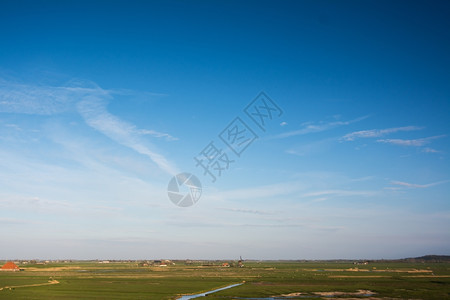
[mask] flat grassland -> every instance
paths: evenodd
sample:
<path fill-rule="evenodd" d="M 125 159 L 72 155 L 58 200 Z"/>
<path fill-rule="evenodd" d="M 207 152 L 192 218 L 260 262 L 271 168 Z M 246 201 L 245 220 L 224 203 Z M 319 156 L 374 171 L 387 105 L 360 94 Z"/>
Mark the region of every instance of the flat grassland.
<path fill-rule="evenodd" d="M 242 285 L 214 293 L 197 299 L 358 299 L 450 299 L 450 263 L 437 263 L 375 262 L 364 265 L 355 265 L 350 262 L 342 262 L 246 261 L 243 268 L 221 266 L 222 262 L 215 261 L 213 266 L 207 266 L 197 263 L 187 265 L 182 261 L 175 261 L 176 265 L 169 265 L 165 267 L 155 266 L 139 266 L 137 262 L 114 262 L 103 264 L 96 262 L 83 262 L 51 263 L 43 265 L 29 265 L 20 266 L 25 271 L 17 272 L 0 271 L 0 299 L 176 299 L 183 295 L 209 291 L 232 284 L 245 282 Z"/>

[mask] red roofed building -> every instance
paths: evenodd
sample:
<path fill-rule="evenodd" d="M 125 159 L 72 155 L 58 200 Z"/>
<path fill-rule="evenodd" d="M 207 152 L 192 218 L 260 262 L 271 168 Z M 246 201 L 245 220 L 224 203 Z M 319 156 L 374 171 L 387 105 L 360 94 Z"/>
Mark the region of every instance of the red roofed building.
<path fill-rule="evenodd" d="M 2 266 L 1 270 L 4 271 L 20 271 L 20 269 L 15 263 L 11 262 L 8 262 Z"/>

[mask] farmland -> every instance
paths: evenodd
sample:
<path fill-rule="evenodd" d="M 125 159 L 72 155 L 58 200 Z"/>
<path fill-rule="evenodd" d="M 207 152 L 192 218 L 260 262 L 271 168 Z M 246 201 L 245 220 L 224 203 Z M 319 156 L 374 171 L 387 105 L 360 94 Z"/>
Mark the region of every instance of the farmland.
<path fill-rule="evenodd" d="M 277 299 L 386 299 L 390 298 L 405 299 L 445 299 L 450 297 L 450 263 L 373 262 L 363 265 L 356 265 L 351 262 L 337 261 L 302 262 L 290 261 L 246 261 L 244 267 L 223 267 L 221 262 L 194 262 L 187 264 L 183 261 L 175 261 L 173 265 L 163 266 L 143 265 L 138 262 L 122 262 L 100 263 L 96 261 L 78 261 L 63 263 L 31 264 L 22 267 L 22 272 L 0 272 L 0 299 L 177 299 L 182 295 L 199 293 L 238 283 L 244 284 L 208 295 L 206 299 L 235 299 L 275 297 Z"/>

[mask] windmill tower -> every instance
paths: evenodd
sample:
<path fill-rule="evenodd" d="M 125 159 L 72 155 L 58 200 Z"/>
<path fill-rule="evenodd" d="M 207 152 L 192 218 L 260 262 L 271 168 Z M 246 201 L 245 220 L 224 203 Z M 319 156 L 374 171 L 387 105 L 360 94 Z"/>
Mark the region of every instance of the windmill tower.
<path fill-rule="evenodd" d="M 245 261 L 241 258 L 243 257 L 241 255 L 240 258 L 238 262 L 238 267 L 244 267 L 243 261 Z"/>

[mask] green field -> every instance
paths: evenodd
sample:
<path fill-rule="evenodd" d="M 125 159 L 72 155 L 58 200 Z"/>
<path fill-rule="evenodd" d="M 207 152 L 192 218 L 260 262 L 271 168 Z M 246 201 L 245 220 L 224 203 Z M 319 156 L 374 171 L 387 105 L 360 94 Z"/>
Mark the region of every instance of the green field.
<path fill-rule="evenodd" d="M 205 266 L 200 263 L 186 264 L 182 261 L 175 261 L 176 264 L 165 267 L 153 266 L 140 267 L 137 262 L 113 262 L 106 264 L 95 262 L 79 262 L 18 265 L 25 271 L 17 272 L 0 272 L 0 299 L 176 299 L 181 295 L 198 293 L 246 281 L 243 285 L 215 293 L 199 299 L 230 299 L 275 297 L 282 300 L 281 295 L 291 294 L 286 299 L 414 299 L 450 299 L 450 263 L 412 263 L 376 262 L 365 265 L 355 265 L 349 262 L 266 262 L 246 261 L 244 268 L 232 267 L 221 267 L 221 262 L 214 262 L 214 266 Z M 373 295 L 369 296 L 366 291 L 355 294 L 360 290 L 370 291 Z"/>

